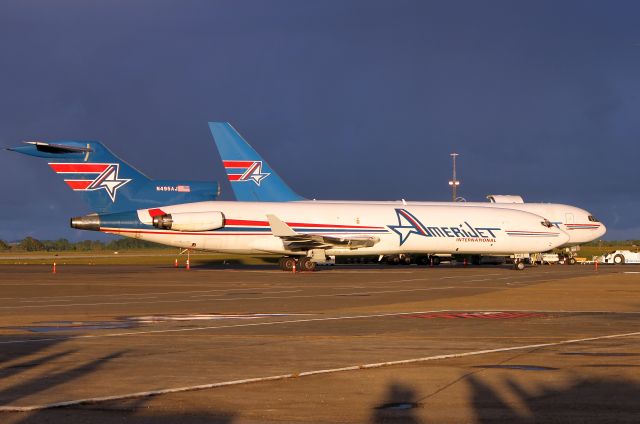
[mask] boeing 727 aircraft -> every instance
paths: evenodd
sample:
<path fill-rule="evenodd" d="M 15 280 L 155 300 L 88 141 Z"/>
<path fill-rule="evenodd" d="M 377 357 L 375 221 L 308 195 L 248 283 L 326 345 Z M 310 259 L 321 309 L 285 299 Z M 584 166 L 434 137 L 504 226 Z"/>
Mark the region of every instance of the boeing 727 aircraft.
<path fill-rule="evenodd" d="M 549 250 L 567 243 L 569 239 L 567 233 L 539 215 L 513 209 L 447 205 L 346 202 L 289 201 L 285 202 L 237 202 L 209 201 L 182 203 L 169 200 L 165 204 L 153 189 L 153 182 L 114 156 L 97 142 L 69 142 L 47 143 L 36 142 L 15 150 L 36 156 L 56 159 L 49 164 L 56 173 L 64 175 L 66 183 L 75 191 L 81 191 L 97 213 L 71 219 L 71 227 L 137 238 L 177 247 L 235 254 L 269 254 L 281 257 L 280 264 L 283 270 L 290 270 L 297 264 L 300 269 L 311 270 L 328 256 L 419 254 L 427 256 L 434 253 L 501 255 L 521 255 Z M 258 165 L 248 165 L 237 180 L 250 180 L 259 188 L 273 172 Z M 245 167 L 246 163 L 229 163 L 230 167 Z M 516 259 L 516 269 L 524 269 L 524 264 Z"/>
<path fill-rule="evenodd" d="M 188 249 L 196 249 L 235 254 L 269 254 L 282 257 L 280 264 L 283 270 L 291 270 L 297 260 L 299 269 L 311 270 L 328 256 L 379 255 L 444 252 L 465 254 L 508 255 L 547 251 L 566 243 L 569 238 L 567 234 L 540 216 L 520 211 L 496 208 L 441 206 L 407 206 L 352 203 L 318 204 L 310 202 L 239 202 L 213 201 L 164 206 L 112 214 L 93 214 L 71 219 L 71 227 L 127 236 Z M 516 260 L 516 267 L 521 270 L 525 264 Z"/>
<path fill-rule="evenodd" d="M 294 192 L 270 166 L 228 122 L 210 122 L 209 126 L 221 158 L 236 199 L 240 201 L 309 202 L 316 204 L 339 204 L 345 202 L 338 200 L 308 200 Z M 588 211 L 570 205 L 546 203 L 524 203 L 519 196 L 489 196 L 493 202 L 436 202 L 414 201 L 363 201 L 350 203 L 395 205 L 396 207 L 415 206 L 446 206 L 465 207 L 505 208 L 532 213 L 544 217 L 569 235 L 569 240 L 561 247 L 569 247 L 589 242 L 603 236 L 607 228 Z"/>

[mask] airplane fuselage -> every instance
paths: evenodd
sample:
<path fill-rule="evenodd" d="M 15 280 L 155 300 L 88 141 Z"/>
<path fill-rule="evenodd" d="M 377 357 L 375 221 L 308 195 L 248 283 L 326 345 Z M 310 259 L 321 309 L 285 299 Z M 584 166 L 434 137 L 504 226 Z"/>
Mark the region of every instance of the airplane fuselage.
<path fill-rule="evenodd" d="M 540 252 L 549 250 L 566 243 L 569 238 L 565 232 L 547 222 L 540 216 L 526 212 L 500 208 L 423 205 L 304 202 L 235 202 L 216 201 L 175 205 L 152 209 L 144 209 L 129 213 L 100 215 L 96 228 L 103 232 L 133 237 L 173 246 L 238 254 L 304 255 L 308 252 L 293 249 L 272 233 L 267 214 L 276 216 L 299 234 L 349 239 L 368 237 L 373 241 L 372 246 L 355 249 L 346 246 L 332 246 L 324 249 L 327 255 L 369 255 L 442 252 L 480 254 L 506 254 Z M 178 231 L 155 228 L 152 224 L 153 216 L 197 212 L 222 212 L 225 226 L 211 231 Z"/>
<path fill-rule="evenodd" d="M 501 203 L 479 202 L 440 202 L 418 201 L 353 201 L 348 203 L 363 204 L 375 204 L 405 206 L 409 207 L 416 206 L 438 206 L 475 207 L 509 209 L 532 213 L 547 219 L 557 227 L 568 234 L 569 240 L 562 247 L 568 247 L 587 243 L 603 236 L 606 232 L 606 226 L 597 220 L 586 210 L 570 205 L 550 203 Z M 346 202 L 341 200 L 306 200 L 298 203 L 310 202 L 320 204 L 338 204 Z"/>

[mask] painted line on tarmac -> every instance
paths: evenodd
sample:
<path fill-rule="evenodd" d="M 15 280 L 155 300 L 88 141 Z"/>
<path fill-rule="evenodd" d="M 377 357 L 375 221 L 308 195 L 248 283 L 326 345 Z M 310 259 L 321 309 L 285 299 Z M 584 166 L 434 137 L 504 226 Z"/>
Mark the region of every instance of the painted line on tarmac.
<path fill-rule="evenodd" d="M 225 325 L 215 325 L 202 327 L 172 328 L 161 330 L 135 331 L 130 331 L 119 333 L 95 334 L 86 334 L 71 336 L 48 337 L 44 338 L 32 339 L 6 340 L 0 341 L 0 345 L 4 345 L 61 341 L 71 340 L 94 339 L 109 337 L 120 337 L 135 336 L 151 334 L 182 333 L 196 331 L 221 330 L 233 328 L 254 327 L 294 324 L 313 322 L 336 321 L 355 319 L 381 318 L 407 315 L 437 313 L 448 312 L 460 312 L 460 309 L 435 309 L 437 310 L 406 312 L 393 312 L 365 315 L 347 315 L 335 317 L 313 318 L 295 320 L 260 322 Z M 522 309 L 509 309 L 509 312 L 535 312 L 551 314 L 605 314 L 638 315 L 640 311 L 630 311 L 624 312 L 595 310 L 585 311 Z M 473 309 L 474 312 L 491 312 L 497 309 Z"/>
<path fill-rule="evenodd" d="M 53 308 L 61 307 L 94 306 L 102 306 L 106 305 L 117 306 L 137 304 L 183 303 L 209 301 L 222 301 L 255 300 L 284 299 L 316 298 L 319 297 L 338 297 L 364 295 L 399 293 L 443 290 L 462 289 L 469 289 L 473 290 L 482 289 L 495 289 L 495 287 L 463 287 L 465 286 L 453 287 L 443 287 L 421 288 L 398 290 L 366 291 L 362 292 L 342 293 L 300 295 L 292 296 L 274 296 L 252 297 L 218 298 L 213 299 L 209 298 L 170 300 L 144 301 L 118 302 L 80 303 L 73 304 L 71 303 L 62 303 L 43 305 L 26 305 L 0 306 L 1 310 L 14 309 Z"/>
<path fill-rule="evenodd" d="M 215 297 L 237 295 L 247 295 L 253 293 L 243 293 L 231 291 L 223 295 L 217 294 L 208 294 L 210 295 L 205 294 L 201 295 L 191 296 L 190 297 L 194 298 Z M 301 289 L 297 290 L 291 290 L 273 291 L 266 294 L 269 294 L 294 293 L 304 291 Z M 245 299 L 247 298 L 227 298 L 229 299 L 227 300 Z M 216 298 L 211 300 L 217 300 Z M 253 298 L 248 298 L 249 299 L 255 299 Z M 258 294 L 263 294 L 262 292 Z M 223 300 L 222 298 L 219 300 Z M 260 289 L 255 289 L 258 290 Z"/>
<path fill-rule="evenodd" d="M 115 297 L 138 296 L 161 295 L 187 294 L 198 293 L 206 293 L 221 292 L 233 290 L 229 288 L 223 289 L 200 290 L 182 291 L 155 292 L 145 293 L 131 293 L 109 294 L 76 295 L 58 296 L 39 296 L 31 298 L 19 297 L 12 297 L 0 298 L 0 300 L 17 300 L 26 303 L 30 303 L 43 302 L 48 300 L 59 299 L 59 301 L 67 301 L 64 299 L 80 298 L 103 297 Z M 308 285 L 300 286 L 281 286 L 270 283 L 265 283 L 269 286 L 264 286 L 232 289 L 236 291 L 245 291 L 266 290 L 286 288 L 293 288 L 308 287 Z M 377 281 L 367 282 L 367 284 L 372 283 L 386 283 L 390 284 L 417 281 L 429 281 L 434 279 L 426 278 L 416 278 L 414 279 L 407 279 L 384 281 Z M 247 283 L 255 284 L 260 282 L 245 282 L 228 281 L 226 282 L 217 282 L 217 284 L 229 284 Z M 67 305 L 70 306 L 90 306 L 95 304 Z M 0 306 L 0 309 L 10 308 L 13 306 Z M 332 288 L 343 289 L 343 287 L 329 287 Z M 25 299 L 45 299 L 43 300 L 27 300 Z M 31 284 L 21 283 L 22 286 Z M 51 286 L 50 284 L 40 284 L 42 285 Z"/>
<path fill-rule="evenodd" d="M 197 293 L 209 293 L 213 292 L 226 291 L 231 290 L 228 288 L 223 289 L 200 290 L 182 291 L 155 292 L 145 293 L 130 293 L 108 294 L 73 295 L 49 296 L 38 296 L 30 298 L 20 297 L 14 297 L 0 298 L 0 300 L 18 300 L 25 301 L 21 299 L 44 299 L 40 301 L 45 301 L 53 299 L 81 298 L 100 297 L 115 297 L 138 296 L 161 295 L 186 294 Z M 236 291 L 265 289 L 265 287 L 255 287 L 253 288 L 237 288 Z M 217 284 L 238 284 L 238 282 L 217 282 Z M 33 302 L 40 300 L 29 300 Z M 276 288 L 283 288 L 281 287 L 273 287 Z"/>
<path fill-rule="evenodd" d="M 210 389 L 264 382 L 283 380 L 338 373 L 403 365 L 416 364 L 430 361 L 468 357 L 496 353 L 535 349 L 594 341 L 640 336 L 640 332 L 633 332 L 559 341 L 517 346 L 432 356 L 400 360 L 355 365 L 343 367 L 316 370 L 262 377 L 241 379 L 197 385 L 170 388 L 116 395 L 80 399 L 44 404 L 40 404 L 24 406 L 0 406 L 0 412 L 24 412 L 80 405 L 147 397 L 176 393 Z"/>
<path fill-rule="evenodd" d="M 460 312 L 460 310 L 442 309 L 436 310 L 405 312 L 395 312 L 364 315 L 329 317 L 302 319 L 238 324 L 214 326 L 192 327 L 184 328 L 126 332 L 99 334 L 90 334 L 28 339 L 10 340 L 0 341 L 0 345 L 20 344 L 44 342 L 90 339 L 113 337 L 121 337 L 154 334 L 175 333 L 212 330 L 251 327 L 282 325 L 315 322 L 336 321 L 356 319 L 364 319 L 390 317 L 418 314 L 453 312 Z M 597 310 L 583 310 L 579 311 L 565 310 L 539 310 L 517 309 L 508 309 L 509 312 L 553 313 L 564 314 L 612 314 L 629 315 L 640 314 L 640 311 L 628 311 L 624 312 Z M 491 312 L 497 309 L 473 309 L 474 312 Z"/>
<path fill-rule="evenodd" d="M 608 314 L 635 315 L 640 314 L 640 311 L 618 311 L 596 310 L 540 310 L 518 309 L 507 309 L 507 311 L 512 312 L 531 312 L 548 313 L 571 314 Z M 473 309 L 473 311 L 480 312 L 485 312 L 494 311 L 497 309 Z"/>
<path fill-rule="evenodd" d="M 293 324 L 313 322 L 334 321 L 357 319 L 388 317 L 416 314 L 447 312 L 447 310 L 434 310 L 430 311 L 408 312 L 383 313 L 364 315 L 313 318 L 296 320 L 289 320 L 265 322 L 236 324 L 219 326 L 189 327 L 185 328 L 139 331 L 122 332 L 118 333 L 96 334 L 54 337 L 32 339 L 10 340 L 0 341 L 0 345 L 31 343 L 55 341 L 102 338 L 109 337 L 135 336 L 139 335 L 152 334 L 187 332 L 233 328 L 267 326 Z"/>

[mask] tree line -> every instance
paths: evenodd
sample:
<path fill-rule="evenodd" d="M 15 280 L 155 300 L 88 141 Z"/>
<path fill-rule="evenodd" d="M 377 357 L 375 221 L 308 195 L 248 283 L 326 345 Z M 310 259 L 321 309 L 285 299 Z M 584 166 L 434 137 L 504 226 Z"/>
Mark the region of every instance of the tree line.
<path fill-rule="evenodd" d="M 167 246 L 131 238 L 126 238 L 113 240 L 106 242 L 95 240 L 87 240 L 72 242 L 63 238 L 55 240 L 39 240 L 32 237 L 27 237 L 16 243 L 8 243 L 4 240 L 0 240 L 0 251 L 8 251 L 12 250 L 19 251 L 86 251 L 107 250 L 114 251 L 134 249 L 163 248 L 167 248 Z"/>
<path fill-rule="evenodd" d="M 16 243 L 8 243 L 0 239 L 0 251 L 16 250 L 17 251 L 82 251 L 113 250 L 113 251 L 134 249 L 167 248 L 167 246 L 132 238 L 123 238 L 104 242 L 96 240 L 85 240 L 76 242 L 72 242 L 63 238 L 55 240 L 39 240 L 31 237 L 27 237 Z M 640 246 L 640 240 L 613 241 L 598 240 L 584 244 L 583 246 L 605 247 L 610 246 Z"/>

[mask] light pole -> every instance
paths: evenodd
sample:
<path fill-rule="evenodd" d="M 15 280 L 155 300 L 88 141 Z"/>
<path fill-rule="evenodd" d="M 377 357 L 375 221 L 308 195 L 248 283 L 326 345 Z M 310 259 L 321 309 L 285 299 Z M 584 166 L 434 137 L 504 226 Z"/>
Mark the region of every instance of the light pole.
<path fill-rule="evenodd" d="M 460 182 L 456 177 L 456 157 L 460 155 L 454 152 L 449 155 L 452 156 L 453 166 L 453 177 L 451 181 L 449 181 L 449 184 L 452 188 L 452 201 L 456 203 L 457 195 L 457 188 L 460 184 Z"/>

